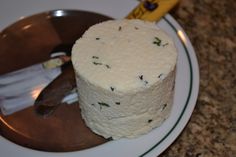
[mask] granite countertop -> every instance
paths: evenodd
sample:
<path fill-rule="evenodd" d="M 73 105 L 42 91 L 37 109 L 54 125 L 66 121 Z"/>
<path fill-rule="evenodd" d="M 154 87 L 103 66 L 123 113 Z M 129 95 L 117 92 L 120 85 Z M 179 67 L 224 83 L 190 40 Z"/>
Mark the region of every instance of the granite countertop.
<path fill-rule="evenodd" d="M 198 60 L 200 71 L 200 88 L 197 103 L 189 122 L 181 134 L 169 148 L 160 155 L 160 157 L 236 157 L 236 4 L 235 0 L 180 0 L 180 3 L 171 13 L 187 33 L 195 49 Z"/>
<path fill-rule="evenodd" d="M 172 145 L 160 156 L 163 157 L 236 157 L 236 4 L 234 0 L 221 0 L 217 1 L 213 0 L 181 0 L 179 6 L 171 13 L 186 31 L 195 49 L 199 64 L 200 72 L 200 88 L 198 100 L 192 116 L 188 124 L 182 133 Z"/>

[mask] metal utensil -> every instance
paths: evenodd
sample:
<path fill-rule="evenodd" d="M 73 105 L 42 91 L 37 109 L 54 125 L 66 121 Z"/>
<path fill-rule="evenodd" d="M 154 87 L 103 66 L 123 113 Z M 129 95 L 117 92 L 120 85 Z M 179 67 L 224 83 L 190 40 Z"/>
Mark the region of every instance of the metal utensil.
<path fill-rule="evenodd" d="M 61 65 L 62 65 L 70 61 L 70 57 L 66 56 L 69 54 L 71 46 L 65 45 L 58 45 L 52 50 L 51 55 L 51 59 L 44 62 L 33 65 L 22 69 L 5 74 L 0 76 L 0 107 L 2 114 L 7 115 L 11 114 L 15 112 L 23 109 L 32 105 L 35 101 L 38 96 L 45 87 L 54 79 L 61 74 Z"/>
<path fill-rule="evenodd" d="M 34 106 L 34 108 L 37 114 L 45 117 L 53 113 L 60 104 L 67 103 L 67 100 L 69 103 L 72 99 L 73 100 L 70 95 L 71 95 L 72 92 L 76 94 L 75 90 L 74 89 L 74 83 L 73 78 L 70 80 L 67 79 L 67 76 L 71 75 L 71 71 L 73 70 L 71 61 L 70 61 L 61 66 L 62 73 L 55 79 L 45 88 L 44 88 L 35 101 Z M 63 97 L 67 98 L 68 99 L 63 99 L 65 98 Z"/>

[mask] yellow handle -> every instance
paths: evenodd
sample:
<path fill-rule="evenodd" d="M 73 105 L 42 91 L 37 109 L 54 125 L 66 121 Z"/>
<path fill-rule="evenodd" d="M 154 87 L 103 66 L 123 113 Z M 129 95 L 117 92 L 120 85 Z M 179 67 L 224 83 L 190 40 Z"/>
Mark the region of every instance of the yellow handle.
<path fill-rule="evenodd" d="M 139 5 L 130 12 L 126 18 L 129 19 L 140 19 L 150 21 L 156 21 L 160 19 L 163 16 L 171 9 L 176 5 L 179 0 L 143 0 Z"/>

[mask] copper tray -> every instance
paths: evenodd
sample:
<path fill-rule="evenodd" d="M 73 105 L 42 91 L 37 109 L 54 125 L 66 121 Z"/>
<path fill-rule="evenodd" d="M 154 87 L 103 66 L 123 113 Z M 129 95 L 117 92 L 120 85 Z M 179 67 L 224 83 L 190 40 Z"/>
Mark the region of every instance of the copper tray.
<path fill-rule="evenodd" d="M 42 62 L 49 59 L 50 53 L 59 44 L 72 45 L 90 26 L 99 22 L 112 19 L 109 17 L 90 12 L 71 10 L 54 10 L 34 15 L 23 19 L 15 23 L 3 30 L 0 34 L 0 75 L 9 72 L 38 63 Z M 76 103 L 72 105 L 61 105 L 51 116 L 44 118 L 36 114 L 33 107 L 31 107 L 8 116 L 4 116 L 0 114 L 0 135 L 15 143 L 29 148 L 46 151 L 55 152 L 63 152 L 80 150 L 93 147 L 109 141 L 97 135 L 88 128 L 86 126 L 81 118 L 79 104 Z M 54 91 L 59 92 L 65 92 L 64 84 L 70 82 L 71 86 L 75 86 L 74 72 L 71 65 L 63 74 L 53 87 L 55 87 Z"/>

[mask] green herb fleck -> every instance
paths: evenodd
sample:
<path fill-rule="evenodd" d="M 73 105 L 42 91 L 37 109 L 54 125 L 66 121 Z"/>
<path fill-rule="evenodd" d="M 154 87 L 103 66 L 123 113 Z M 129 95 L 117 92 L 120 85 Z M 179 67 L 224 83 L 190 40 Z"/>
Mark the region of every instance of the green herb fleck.
<path fill-rule="evenodd" d="M 110 69 L 111 67 L 110 66 L 106 64 L 106 66 L 105 64 L 106 68 Z"/>
<path fill-rule="evenodd" d="M 149 118 L 148 123 L 150 123 L 154 120 L 150 119 Z"/>
<path fill-rule="evenodd" d="M 167 107 L 167 104 L 163 104 L 161 112 L 162 111 Z"/>
<path fill-rule="evenodd" d="M 175 88 L 175 82 L 172 87 L 172 92 Z"/>
<path fill-rule="evenodd" d="M 95 65 L 102 65 L 102 63 L 94 62 L 92 63 Z"/>
<path fill-rule="evenodd" d="M 163 73 L 161 73 L 158 77 L 158 78 L 163 79 Z"/>
<path fill-rule="evenodd" d="M 115 102 L 116 105 L 120 105 L 120 102 Z"/>
<path fill-rule="evenodd" d="M 141 75 L 139 76 L 140 80 L 143 80 L 143 75 Z"/>
<path fill-rule="evenodd" d="M 148 83 L 148 81 L 146 80 L 144 80 L 144 76 L 142 75 L 140 75 L 138 76 L 140 80 L 144 83 L 145 87 Z"/>
<path fill-rule="evenodd" d="M 166 43 L 162 45 L 164 47 L 168 45 L 170 43 Z"/>
<path fill-rule="evenodd" d="M 122 27 L 120 25 L 118 29 L 120 32 L 122 29 Z"/>
<path fill-rule="evenodd" d="M 161 41 L 162 43 L 161 39 L 160 39 L 157 37 L 155 37 L 155 41 L 154 39 L 153 44 L 156 44 L 157 46 L 161 46 Z"/>
<path fill-rule="evenodd" d="M 99 105 L 101 106 L 110 107 L 110 105 L 106 103 L 102 102 L 98 102 Z"/>
<path fill-rule="evenodd" d="M 140 28 L 137 27 L 133 27 L 137 30 Z"/>
<path fill-rule="evenodd" d="M 114 87 L 110 87 L 111 91 L 114 91 L 115 88 Z"/>
<path fill-rule="evenodd" d="M 90 104 L 93 106 L 95 106 L 95 104 Z"/>
<path fill-rule="evenodd" d="M 92 56 L 93 59 L 99 59 L 99 57 L 97 56 Z"/>
<path fill-rule="evenodd" d="M 94 39 L 99 40 L 101 39 L 98 37 Z"/>

